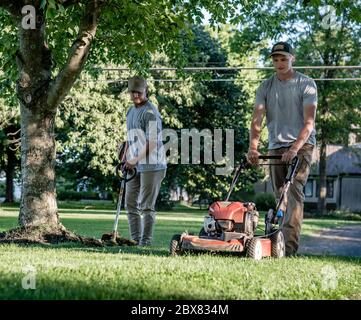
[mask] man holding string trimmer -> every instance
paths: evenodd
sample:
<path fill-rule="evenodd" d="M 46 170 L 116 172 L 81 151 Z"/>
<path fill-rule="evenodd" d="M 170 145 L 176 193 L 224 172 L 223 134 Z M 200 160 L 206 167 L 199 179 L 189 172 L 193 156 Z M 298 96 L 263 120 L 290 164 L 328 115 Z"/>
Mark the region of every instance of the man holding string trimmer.
<path fill-rule="evenodd" d="M 141 246 L 146 246 L 151 245 L 153 238 L 153 233 L 156 217 L 155 205 L 160 189 L 162 181 L 166 174 L 167 167 L 164 148 L 162 140 L 162 118 L 156 107 L 148 100 L 147 93 L 147 83 L 144 77 L 136 76 L 129 79 L 128 84 L 128 89 L 133 105 L 129 109 L 126 116 L 127 132 L 127 141 L 128 147 L 126 155 L 126 162 L 125 167 L 129 170 L 136 168 L 137 172 L 136 176 L 126 184 L 125 205 L 128 218 L 130 234 L 132 239 Z"/>
<path fill-rule="evenodd" d="M 317 88 L 315 82 L 310 78 L 292 68 L 292 64 L 295 60 L 292 48 L 287 42 L 278 42 L 273 46 L 270 54 L 276 73 L 259 86 L 256 93 L 256 100 L 250 130 L 250 143 L 247 157 L 249 162 L 253 164 L 258 163 L 259 152 L 257 152 L 264 115 L 266 116 L 269 145 L 268 143 L 269 155 L 282 155 L 282 162 L 287 163 L 297 156 L 300 160 L 294 181 L 289 190 L 287 210 L 284 217 L 283 225 L 286 247 L 286 256 L 292 256 L 297 253 L 303 216 L 303 207 L 304 195 L 303 190 L 309 174 L 313 151 L 316 143 L 315 134 L 315 119 L 317 104 Z M 270 173 L 273 189 L 278 199 L 288 170 L 288 166 L 270 166 Z"/>

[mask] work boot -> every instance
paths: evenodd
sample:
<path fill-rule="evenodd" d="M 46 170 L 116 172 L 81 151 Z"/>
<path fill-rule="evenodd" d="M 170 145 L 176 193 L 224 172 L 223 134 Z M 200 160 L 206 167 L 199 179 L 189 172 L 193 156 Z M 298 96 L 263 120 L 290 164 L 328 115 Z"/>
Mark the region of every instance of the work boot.
<path fill-rule="evenodd" d="M 135 213 L 128 213 L 127 216 L 128 216 L 129 230 L 132 241 L 133 239 L 138 245 L 140 241 L 141 229 L 141 218 L 139 214 Z"/>
<path fill-rule="evenodd" d="M 140 243 L 140 246 L 146 246 L 151 245 L 153 236 L 153 229 L 155 221 L 155 212 L 149 211 L 148 212 L 144 212 L 143 217 L 143 227 L 142 229 L 143 231 Z"/>

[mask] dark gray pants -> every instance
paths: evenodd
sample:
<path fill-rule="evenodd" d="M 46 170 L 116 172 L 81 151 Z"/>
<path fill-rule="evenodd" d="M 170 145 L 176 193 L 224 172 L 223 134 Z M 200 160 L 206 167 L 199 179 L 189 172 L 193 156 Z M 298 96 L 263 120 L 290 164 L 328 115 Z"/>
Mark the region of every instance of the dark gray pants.
<path fill-rule="evenodd" d="M 155 205 L 160 189 L 161 183 L 165 176 L 167 170 L 161 170 L 157 171 L 150 171 L 138 173 L 135 178 L 126 183 L 125 206 L 128 218 L 130 234 L 131 238 L 136 241 L 141 245 L 150 245 L 152 241 L 156 214 L 155 209 Z"/>

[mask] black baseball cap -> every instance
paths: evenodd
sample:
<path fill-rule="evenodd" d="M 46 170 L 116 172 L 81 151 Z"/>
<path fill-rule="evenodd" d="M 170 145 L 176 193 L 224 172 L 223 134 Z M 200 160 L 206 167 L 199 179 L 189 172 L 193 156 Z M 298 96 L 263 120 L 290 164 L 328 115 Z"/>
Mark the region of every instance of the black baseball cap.
<path fill-rule="evenodd" d="M 293 51 L 292 47 L 289 43 L 285 42 L 277 42 L 277 43 L 273 45 L 270 56 L 277 54 L 286 55 L 288 56 L 291 55 L 293 56 Z"/>

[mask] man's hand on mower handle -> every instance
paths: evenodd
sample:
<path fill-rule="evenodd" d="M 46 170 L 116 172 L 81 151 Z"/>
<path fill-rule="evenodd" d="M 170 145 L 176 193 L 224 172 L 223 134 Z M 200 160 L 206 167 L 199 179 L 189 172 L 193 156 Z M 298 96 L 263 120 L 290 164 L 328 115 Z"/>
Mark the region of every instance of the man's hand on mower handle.
<path fill-rule="evenodd" d="M 288 163 L 292 161 L 297 155 L 297 151 L 293 150 L 295 149 L 290 148 L 289 150 L 282 154 L 282 161 L 286 163 Z"/>
<path fill-rule="evenodd" d="M 260 154 L 257 150 L 253 149 L 249 149 L 249 150 L 246 156 L 249 163 L 253 164 L 254 165 L 258 164 L 258 162 Z"/>

